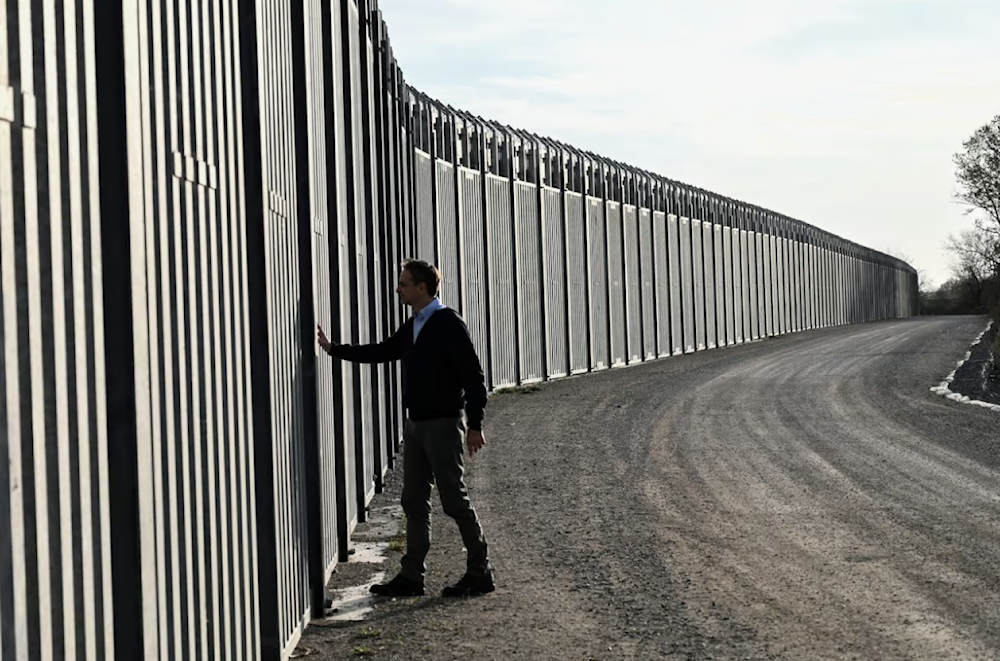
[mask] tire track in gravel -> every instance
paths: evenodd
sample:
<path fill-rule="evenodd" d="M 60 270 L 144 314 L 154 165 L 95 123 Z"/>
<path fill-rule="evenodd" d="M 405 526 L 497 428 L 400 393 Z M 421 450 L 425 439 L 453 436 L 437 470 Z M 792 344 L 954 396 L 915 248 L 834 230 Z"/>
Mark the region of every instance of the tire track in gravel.
<path fill-rule="evenodd" d="M 661 441 L 652 462 L 661 469 L 648 476 L 648 491 L 660 498 L 688 503 L 673 515 L 686 524 L 681 534 L 670 534 L 680 571 L 697 576 L 700 586 L 720 592 L 740 620 L 751 623 L 776 652 L 793 658 L 992 659 L 1000 658 L 1000 616 L 997 576 L 1000 547 L 997 469 L 936 443 L 928 427 L 950 428 L 904 402 L 892 403 L 893 392 L 909 392 L 923 384 L 893 382 L 886 367 L 902 360 L 920 360 L 919 339 L 935 330 L 933 322 L 869 325 L 799 346 L 795 352 L 778 352 L 743 361 L 674 401 L 654 437 Z M 990 419 L 981 419 L 973 434 L 986 434 Z M 905 418 L 916 414 L 923 424 Z M 995 437 L 1000 421 L 992 420 Z"/>

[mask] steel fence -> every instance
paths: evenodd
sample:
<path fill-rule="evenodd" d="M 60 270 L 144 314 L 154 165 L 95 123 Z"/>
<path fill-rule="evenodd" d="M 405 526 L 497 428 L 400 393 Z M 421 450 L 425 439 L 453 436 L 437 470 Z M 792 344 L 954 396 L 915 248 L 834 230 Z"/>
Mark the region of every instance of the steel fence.
<path fill-rule="evenodd" d="M 406 317 L 391 292 L 403 257 L 430 259 L 443 270 L 442 300 L 465 316 L 492 389 L 625 366 L 802 330 L 913 315 L 917 280 L 911 266 L 798 221 L 451 108 L 406 85 L 375 0 L 305 0 L 300 3 L 173 0 L 25 0 L 0 6 L 0 255 L 2 259 L 0 440 L 0 659 L 287 659 L 311 618 L 323 616 L 326 584 L 396 458 L 403 416 L 399 365 L 354 365 L 333 361 L 316 348 L 316 324 L 342 343 L 384 340 Z"/>

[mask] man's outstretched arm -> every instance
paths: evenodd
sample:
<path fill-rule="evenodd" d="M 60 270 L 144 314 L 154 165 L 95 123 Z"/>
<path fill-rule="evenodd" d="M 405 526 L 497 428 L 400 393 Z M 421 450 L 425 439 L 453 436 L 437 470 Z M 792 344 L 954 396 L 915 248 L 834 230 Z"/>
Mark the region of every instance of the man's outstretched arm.
<path fill-rule="evenodd" d="M 405 323 L 390 337 L 384 341 L 376 344 L 358 345 L 347 345 L 331 342 L 326 336 L 322 328 L 317 323 L 317 338 L 320 346 L 328 355 L 352 362 L 365 363 L 381 363 L 399 360 L 401 356 L 400 344 L 402 340 L 404 329 L 411 327 L 409 323 Z"/>

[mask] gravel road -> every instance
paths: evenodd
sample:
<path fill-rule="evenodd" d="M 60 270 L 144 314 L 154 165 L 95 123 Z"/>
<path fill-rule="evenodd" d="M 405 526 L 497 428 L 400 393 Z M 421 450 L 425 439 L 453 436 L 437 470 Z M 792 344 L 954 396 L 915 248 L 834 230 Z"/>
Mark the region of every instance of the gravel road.
<path fill-rule="evenodd" d="M 364 626 L 373 628 L 364 639 L 359 624 L 309 627 L 301 646 L 315 658 L 452 659 L 603 660 L 607 659 L 1000 660 L 1000 414 L 946 400 L 928 391 L 950 372 L 986 322 L 977 317 L 877 323 L 809 332 L 546 384 L 537 392 L 493 397 L 486 421 L 487 448 L 469 463 L 469 486 L 489 540 L 499 586 L 494 594 L 470 600 L 443 600 L 436 593 L 460 574 L 465 562 L 458 532 L 436 503 L 427 597 L 379 604 Z M 374 506 L 398 499 L 399 474 Z M 396 573 L 399 555 L 392 555 L 381 571 Z M 357 572 L 346 565 L 334 582 Z"/>

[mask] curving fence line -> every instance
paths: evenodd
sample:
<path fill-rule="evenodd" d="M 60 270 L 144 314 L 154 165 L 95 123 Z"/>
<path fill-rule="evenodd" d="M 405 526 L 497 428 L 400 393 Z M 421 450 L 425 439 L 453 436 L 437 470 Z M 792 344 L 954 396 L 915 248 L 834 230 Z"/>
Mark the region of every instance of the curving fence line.
<path fill-rule="evenodd" d="M 382 15 L 368 0 L 100 0 L 22 0 L 0 4 L 0 345 L 0 661 L 19 659 L 288 659 L 309 619 L 323 616 L 326 584 L 336 564 L 348 557 L 351 534 L 394 463 L 403 416 L 398 366 L 343 365 L 318 352 L 315 324 L 347 343 L 382 339 L 406 317 L 392 294 L 401 258 L 415 255 L 441 265 L 444 302 L 465 314 L 493 388 L 607 369 L 812 328 L 908 316 L 914 312 L 917 279 L 911 266 L 796 220 L 452 109 L 409 88 L 396 62 Z"/>

